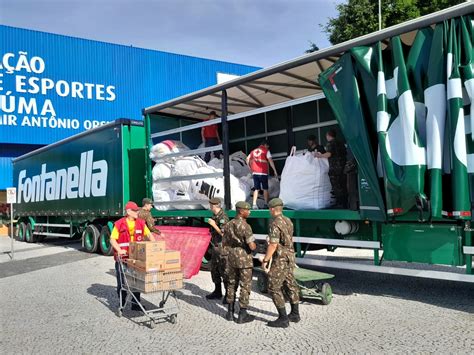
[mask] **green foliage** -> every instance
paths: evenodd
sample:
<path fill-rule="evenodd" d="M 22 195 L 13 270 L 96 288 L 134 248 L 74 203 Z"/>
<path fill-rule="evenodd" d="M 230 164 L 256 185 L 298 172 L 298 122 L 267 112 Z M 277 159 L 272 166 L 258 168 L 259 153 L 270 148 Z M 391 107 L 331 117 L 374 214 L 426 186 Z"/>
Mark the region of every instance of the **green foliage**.
<path fill-rule="evenodd" d="M 335 5 L 340 16 L 333 18 L 329 18 L 328 23 L 321 28 L 328 34 L 329 41 L 333 44 L 340 43 L 378 30 L 378 0 L 348 0 L 348 2 Z M 406 21 L 421 16 L 464 2 L 463 0 L 382 0 L 382 28 L 389 27 Z"/>

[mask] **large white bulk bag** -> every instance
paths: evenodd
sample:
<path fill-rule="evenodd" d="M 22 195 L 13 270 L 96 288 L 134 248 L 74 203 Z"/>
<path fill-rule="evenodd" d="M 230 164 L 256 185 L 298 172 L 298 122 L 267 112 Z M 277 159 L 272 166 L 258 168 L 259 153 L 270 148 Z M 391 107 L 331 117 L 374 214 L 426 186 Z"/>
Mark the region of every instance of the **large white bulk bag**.
<path fill-rule="evenodd" d="M 206 164 L 210 167 L 223 170 L 223 159 L 213 158 Z M 230 174 L 234 175 L 235 177 L 235 170 L 233 164 L 232 166 L 232 162 L 230 162 L 229 171 L 230 169 Z"/>
<path fill-rule="evenodd" d="M 165 178 L 169 178 L 171 175 L 173 166 L 172 165 L 168 163 L 161 162 L 156 164 L 155 165 L 152 170 L 152 173 L 153 181 L 157 181 L 160 179 Z"/>
<path fill-rule="evenodd" d="M 197 199 L 203 199 L 215 197 L 223 197 L 223 183 L 219 182 L 219 178 L 209 178 L 205 179 L 193 179 L 191 182 L 191 190 L 194 195 Z M 217 173 L 218 172 L 222 174 L 222 170 L 207 166 L 199 168 L 196 172 L 196 175 L 205 174 Z"/>
<path fill-rule="evenodd" d="M 173 164 L 173 169 L 171 175 L 174 176 L 188 176 L 197 174 L 197 170 L 202 167 L 206 167 L 206 163 L 203 160 L 196 156 L 191 156 L 189 157 L 184 157 L 176 158 Z"/>
<path fill-rule="evenodd" d="M 174 181 L 169 183 L 170 189 L 174 191 L 181 190 L 181 191 L 190 192 L 192 191 L 191 184 L 191 180 L 183 180 L 181 181 Z"/>
<path fill-rule="evenodd" d="M 178 201 L 190 201 L 195 199 L 193 195 L 189 191 L 175 190 L 172 199 L 173 202 Z M 173 204 L 173 209 L 180 210 L 187 210 L 202 209 L 202 206 L 199 204 Z"/>
<path fill-rule="evenodd" d="M 167 154 L 174 153 L 190 149 L 180 141 L 166 140 L 164 141 L 159 143 L 153 146 L 150 151 L 149 157 L 154 161 L 158 159 L 162 158 Z"/>
<path fill-rule="evenodd" d="M 152 187 L 153 194 L 154 206 L 157 210 L 162 211 L 170 210 L 171 209 L 171 205 L 166 205 L 156 204 L 159 202 L 164 202 L 171 201 L 171 197 L 174 193 L 170 190 L 161 190 L 156 188 L 155 184 L 153 184 L 153 189 Z"/>
<path fill-rule="evenodd" d="M 331 203 L 331 184 L 328 176 L 329 164 L 327 159 L 323 158 L 315 158 L 312 154 L 294 155 L 295 151 L 294 146 L 291 153 L 287 158 L 281 177 L 280 190 L 280 197 L 283 201 L 286 207 L 293 209 L 302 210 L 323 209 L 329 207 Z"/>
<path fill-rule="evenodd" d="M 198 179 L 192 180 L 192 190 L 196 199 L 207 200 L 207 199 L 216 197 L 224 200 L 224 177 L 218 177 L 216 178 Z M 233 208 L 237 202 L 246 200 L 247 190 L 246 186 L 241 184 L 239 180 L 234 176 L 230 174 L 231 196 L 231 207 Z M 222 169 L 217 169 L 210 167 L 204 167 L 199 169 L 198 170 L 197 174 L 204 174 L 217 172 L 222 173 Z M 208 203 L 202 205 L 205 208 L 209 208 Z"/>
<path fill-rule="evenodd" d="M 223 169 L 223 159 L 213 158 L 207 164 L 208 166 L 219 169 Z"/>

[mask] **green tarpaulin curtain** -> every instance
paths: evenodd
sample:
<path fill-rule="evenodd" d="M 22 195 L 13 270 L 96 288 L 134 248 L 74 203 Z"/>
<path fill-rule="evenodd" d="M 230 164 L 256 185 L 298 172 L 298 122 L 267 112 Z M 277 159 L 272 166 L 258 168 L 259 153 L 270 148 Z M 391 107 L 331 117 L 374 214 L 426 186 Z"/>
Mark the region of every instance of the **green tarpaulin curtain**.
<path fill-rule="evenodd" d="M 389 216 L 403 215 L 413 208 L 417 202 L 430 202 L 432 217 L 444 216 L 462 219 L 471 218 L 471 203 L 469 183 L 469 174 L 474 172 L 474 144 L 473 139 L 474 119 L 469 116 L 474 90 L 473 17 L 467 16 L 454 19 L 418 30 L 411 46 L 403 43 L 399 35 L 370 46 L 356 47 L 345 53 L 332 67 L 320 74 L 319 81 L 346 139 L 369 183 L 379 191 L 385 191 L 383 199 L 380 193 L 375 193 L 374 201 L 379 207 L 384 208 Z"/>

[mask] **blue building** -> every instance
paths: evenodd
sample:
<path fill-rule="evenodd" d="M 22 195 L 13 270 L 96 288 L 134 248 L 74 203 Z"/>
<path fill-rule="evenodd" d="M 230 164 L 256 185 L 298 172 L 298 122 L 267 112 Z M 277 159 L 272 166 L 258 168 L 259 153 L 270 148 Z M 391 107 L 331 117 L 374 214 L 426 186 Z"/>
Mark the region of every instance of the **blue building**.
<path fill-rule="evenodd" d="M 141 109 L 152 105 L 218 83 L 220 79 L 247 74 L 260 68 L 231 63 L 83 39 L 0 25 L 0 191 L 12 185 L 12 170 L 11 159 L 35 149 L 120 117 L 141 119 Z"/>

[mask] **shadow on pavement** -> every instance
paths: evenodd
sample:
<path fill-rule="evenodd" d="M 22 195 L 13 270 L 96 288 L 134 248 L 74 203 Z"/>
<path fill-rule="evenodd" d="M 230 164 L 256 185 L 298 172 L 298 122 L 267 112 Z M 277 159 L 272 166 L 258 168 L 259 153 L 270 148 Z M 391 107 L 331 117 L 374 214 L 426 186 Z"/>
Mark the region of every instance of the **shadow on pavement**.
<path fill-rule="evenodd" d="M 336 296 L 346 296 L 356 294 L 363 294 L 386 297 L 403 299 L 430 304 L 440 307 L 470 313 L 474 313 L 474 304 L 472 301 L 472 295 L 474 295 L 474 284 L 470 283 L 440 280 L 428 279 L 359 271 L 323 268 L 317 268 L 317 270 L 336 275 L 334 279 L 328 281 L 332 288 L 333 292 Z"/>
<path fill-rule="evenodd" d="M 116 287 L 114 286 L 99 284 L 93 284 L 86 290 L 89 294 L 95 297 L 95 299 L 106 307 L 113 313 L 118 316 L 119 299 L 117 295 Z M 143 312 L 139 311 L 133 311 L 130 309 L 131 305 L 129 303 L 123 311 L 123 316 L 137 324 L 142 324 L 149 322 L 149 319 L 144 316 Z M 159 306 L 151 302 L 146 299 L 147 295 L 142 293 L 140 300 L 140 302 L 143 306 L 147 310 L 157 309 Z M 167 306 L 169 302 L 174 302 L 170 298 L 166 304 Z M 166 321 L 166 319 L 159 319 L 158 321 Z M 153 294 L 157 295 L 158 293 Z"/>
<path fill-rule="evenodd" d="M 0 269 L 0 278 L 9 277 L 27 273 L 51 267 L 54 267 L 100 256 L 96 254 L 80 253 L 74 250 L 72 250 L 51 255 L 42 256 L 19 260 L 14 260 L 3 263 Z"/>
<path fill-rule="evenodd" d="M 209 292 L 192 283 L 185 283 L 185 290 L 191 291 L 192 295 L 188 295 L 183 293 L 184 292 L 179 292 L 178 296 L 179 300 L 181 300 L 191 305 L 202 308 L 214 314 L 220 315 L 224 318 L 227 312 L 227 305 L 222 304 L 222 299 L 218 299 L 210 300 L 206 299 L 205 297 Z M 256 314 L 261 314 L 271 316 L 277 316 L 277 313 L 270 312 L 256 308 L 252 306 L 252 299 L 250 299 L 250 304 L 248 308 L 252 315 L 256 316 L 255 320 L 258 320 L 266 322 L 268 319 L 261 318 Z M 236 303 L 236 316 L 238 313 L 238 300 Z M 252 293 L 256 291 L 253 288 Z"/>
<path fill-rule="evenodd" d="M 19 253 L 28 252 L 36 250 L 45 249 L 53 247 L 63 247 L 69 249 L 74 249 L 78 251 L 83 251 L 82 245 L 80 239 L 56 238 L 47 238 L 43 241 L 29 244 L 25 242 L 22 243 L 29 246 L 27 248 L 15 249 L 15 253 Z M 6 254 L 11 252 L 9 250 L 3 253 Z M 21 243 L 21 242 L 15 239 L 17 243 Z"/>

